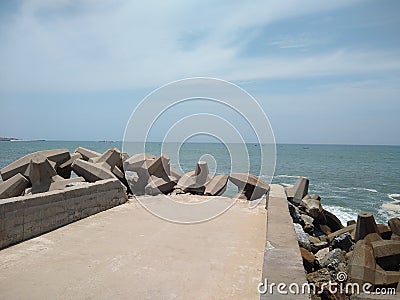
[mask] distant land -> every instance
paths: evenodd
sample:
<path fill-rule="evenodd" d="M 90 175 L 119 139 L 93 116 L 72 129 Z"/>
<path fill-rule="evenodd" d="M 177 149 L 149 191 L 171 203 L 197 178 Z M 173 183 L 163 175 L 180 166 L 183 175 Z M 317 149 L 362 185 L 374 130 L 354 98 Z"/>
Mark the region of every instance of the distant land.
<path fill-rule="evenodd" d="M 10 137 L 12 138 L 6 137 L 0 137 L 0 142 L 5 141 L 46 141 L 44 140 L 27 140 L 16 138 Z"/>

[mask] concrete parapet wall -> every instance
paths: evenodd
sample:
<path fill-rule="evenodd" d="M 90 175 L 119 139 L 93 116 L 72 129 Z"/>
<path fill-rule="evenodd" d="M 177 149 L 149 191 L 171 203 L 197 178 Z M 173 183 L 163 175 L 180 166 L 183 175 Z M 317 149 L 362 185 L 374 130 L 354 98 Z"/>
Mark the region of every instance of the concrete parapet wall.
<path fill-rule="evenodd" d="M 288 208 L 288 203 L 284 189 L 281 185 L 271 184 L 267 204 L 267 241 L 264 255 L 263 272 L 262 280 L 268 284 L 275 283 L 274 289 L 272 295 L 269 287 L 266 293 L 261 295 L 260 299 L 310 299 L 309 294 L 300 294 L 294 295 L 289 292 L 288 288 L 290 284 L 297 284 L 301 288 L 303 284 L 307 283 L 306 276 L 292 220 Z M 286 286 L 287 294 L 280 294 L 277 290 L 277 285 L 283 282 Z"/>
<path fill-rule="evenodd" d="M 65 189 L 25 196 L 11 198 L 0 200 L 0 249 L 31 238 L 105 210 L 126 202 L 127 198 L 124 188 L 117 179 L 107 179 L 88 184 L 71 187 Z"/>

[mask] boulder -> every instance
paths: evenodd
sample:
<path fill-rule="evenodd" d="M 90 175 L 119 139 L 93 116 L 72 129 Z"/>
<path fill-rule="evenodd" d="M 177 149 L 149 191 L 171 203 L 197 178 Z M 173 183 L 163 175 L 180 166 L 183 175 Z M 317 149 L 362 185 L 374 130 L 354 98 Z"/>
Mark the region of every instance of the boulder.
<path fill-rule="evenodd" d="M 310 198 L 305 198 L 303 199 L 302 199 L 300 204 L 305 210 L 307 214 L 314 218 L 316 218 L 322 213 L 323 209 L 321 204 L 319 200 L 317 200 Z"/>
<path fill-rule="evenodd" d="M 302 225 L 303 226 L 304 226 L 304 222 L 302 218 L 298 208 L 292 204 L 293 203 L 288 202 L 288 209 L 293 221 L 293 223 L 297 223 Z"/>
<path fill-rule="evenodd" d="M 361 285 L 365 283 L 369 283 L 374 284 L 375 282 L 375 274 L 376 264 L 373 252 L 372 246 L 368 245 L 364 240 L 359 240 L 354 247 L 353 254 L 349 263 L 349 274 L 351 277 L 353 283 L 357 283 Z"/>
<path fill-rule="evenodd" d="M 45 150 L 32 153 L 25 156 L 17 160 L 5 167 L 0 171 L 3 181 L 5 181 L 10 178 L 19 173 L 27 178 L 28 174 L 28 170 L 27 170 L 31 160 L 34 156 L 41 155 L 45 157 L 49 162 L 52 168 L 56 169 L 63 163 L 70 159 L 70 152 L 66 149 L 57 149 L 53 150 Z"/>
<path fill-rule="evenodd" d="M 325 247 L 325 248 L 320 249 L 315 255 L 316 260 L 321 264 L 321 262 L 326 256 L 329 252 L 329 247 Z"/>
<path fill-rule="evenodd" d="M 355 241 L 358 241 L 362 239 L 367 235 L 371 233 L 379 233 L 379 231 L 374 218 L 372 214 L 363 212 L 358 214 L 358 218 L 356 227 L 355 236 Z"/>
<path fill-rule="evenodd" d="M 300 176 L 297 180 L 293 188 L 293 203 L 298 204 L 296 205 L 300 204 L 301 200 L 308 194 L 309 180 L 308 178 L 302 177 Z"/>
<path fill-rule="evenodd" d="M 315 271 L 316 267 L 315 268 L 315 263 L 316 261 L 314 256 L 311 252 L 304 248 L 300 247 L 300 250 L 303 261 L 303 265 L 305 269 L 307 272 L 308 273 Z"/>
<path fill-rule="evenodd" d="M 304 231 L 301 225 L 296 223 L 295 222 L 294 227 L 297 239 L 299 246 L 304 248 L 309 251 L 313 250 L 311 248 L 311 243 L 308 236 Z"/>
<path fill-rule="evenodd" d="M 222 174 L 220 175 L 214 176 L 205 186 L 205 190 L 204 195 L 217 196 L 222 195 L 225 191 L 227 186 L 228 176 Z"/>
<path fill-rule="evenodd" d="M 380 265 L 384 270 L 391 271 L 400 271 L 400 241 L 381 240 L 370 242 L 373 249 L 374 256 L 378 265 Z"/>
<path fill-rule="evenodd" d="M 247 200 L 252 200 L 260 198 L 268 192 L 269 188 L 269 184 L 263 181 L 258 177 L 252 174 L 246 173 L 230 173 L 229 179 L 232 183 L 238 187 L 238 192 L 243 194 Z"/>
<path fill-rule="evenodd" d="M 326 235 L 328 236 L 331 235 L 332 231 L 330 227 L 328 225 L 320 224 L 319 227 L 322 232 Z"/>
<path fill-rule="evenodd" d="M 313 223 L 314 219 L 311 217 L 305 214 L 303 214 L 301 215 L 303 222 L 304 220 L 304 225 L 303 227 L 304 231 L 308 233 L 312 233 L 314 231 L 314 227 Z"/>
<path fill-rule="evenodd" d="M 312 199 L 320 201 L 321 199 L 321 197 L 317 194 L 313 194 L 309 197 Z"/>
<path fill-rule="evenodd" d="M 81 155 L 83 160 L 88 161 L 91 159 L 101 156 L 101 154 L 92 150 L 86 148 L 80 147 L 79 147 L 75 149 L 74 153 L 79 153 Z"/>
<path fill-rule="evenodd" d="M 391 218 L 388 222 L 388 224 L 393 234 L 400 236 L 400 218 L 396 218 Z"/>
<path fill-rule="evenodd" d="M 343 233 L 342 235 L 335 237 L 332 241 L 332 249 L 337 249 L 337 248 L 345 251 L 346 252 L 350 251 L 354 243 L 353 242 L 350 234 L 347 232 L 348 233 Z"/>
<path fill-rule="evenodd" d="M 333 232 L 337 231 L 343 228 L 343 226 L 340 220 L 332 213 L 324 209 L 320 216 L 318 218 L 321 223 L 321 224 L 325 224 L 329 226 Z"/>
<path fill-rule="evenodd" d="M 72 168 L 75 173 L 79 176 L 83 177 L 86 181 L 90 182 L 94 182 L 100 180 L 108 179 L 112 179 L 116 177 L 115 176 L 111 171 L 104 167 L 99 164 L 94 163 L 78 159 L 72 164 Z"/>
<path fill-rule="evenodd" d="M 164 178 L 157 177 L 155 176 L 151 176 L 148 183 L 145 188 L 145 193 L 149 195 L 155 195 L 163 193 L 166 194 L 172 191 L 175 185 L 176 185 L 175 178 L 170 178 L 167 180 Z"/>
<path fill-rule="evenodd" d="M 328 242 L 324 241 L 320 241 L 320 242 L 312 244 L 312 252 L 315 253 L 319 253 L 317 252 L 323 249 L 328 247 L 329 246 Z"/>
<path fill-rule="evenodd" d="M 342 250 L 337 248 L 330 251 L 325 255 L 325 257 L 320 260 L 320 265 L 323 267 L 335 268 L 336 267 L 340 264 L 338 263 L 345 263 L 346 261 L 346 252 Z"/>
<path fill-rule="evenodd" d="M 353 224 L 339 230 L 332 233 L 328 235 L 328 239 L 331 241 L 335 238 L 339 236 L 340 236 L 345 233 L 349 233 L 353 232 L 356 228 L 356 226 L 357 225 Z"/>
<path fill-rule="evenodd" d="M 319 287 L 324 283 L 329 283 L 327 282 L 332 281 L 332 279 L 329 272 L 326 268 L 323 268 L 319 270 L 308 274 L 306 276 L 309 283 L 312 283 Z"/>
<path fill-rule="evenodd" d="M 0 184 L 0 199 L 10 198 L 12 197 L 21 196 L 24 192 L 24 191 L 30 184 L 29 180 L 19 173 L 17 173 L 12 177 L 5 181 L 1 183 Z"/>

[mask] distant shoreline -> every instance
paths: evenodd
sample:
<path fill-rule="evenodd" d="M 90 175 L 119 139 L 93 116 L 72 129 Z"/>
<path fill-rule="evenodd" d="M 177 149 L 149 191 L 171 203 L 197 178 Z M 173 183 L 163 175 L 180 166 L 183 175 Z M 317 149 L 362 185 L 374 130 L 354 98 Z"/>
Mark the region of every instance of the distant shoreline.
<path fill-rule="evenodd" d="M 28 142 L 43 141 L 47 141 L 43 139 L 39 140 L 28 140 L 24 139 L 12 138 L 0 137 L 0 142 Z"/>

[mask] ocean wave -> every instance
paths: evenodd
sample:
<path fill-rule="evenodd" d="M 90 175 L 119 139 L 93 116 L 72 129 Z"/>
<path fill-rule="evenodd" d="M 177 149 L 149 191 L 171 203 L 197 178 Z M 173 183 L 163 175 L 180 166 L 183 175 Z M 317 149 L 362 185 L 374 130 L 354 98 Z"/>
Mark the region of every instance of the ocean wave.
<path fill-rule="evenodd" d="M 273 177 L 280 178 L 295 178 L 295 179 L 299 178 L 299 176 L 285 175 L 276 175 Z"/>
<path fill-rule="evenodd" d="M 283 183 L 279 183 L 283 186 L 286 187 L 293 186 L 293 184 Z"/>
<path fill-rule="evenodd" d="M 341 207 L 337 206 L 329 205 L 324 204 L 323 206 L 327 211 L 331 212 L 340 219 L 340 220 L 345 227 L 348 220 L 357 220 L 357 218 L 358 212 L 352 209 L 348 208 Z"/>
<path fill-rule="evenodd" d="M 375 189 L 366 188 L 360 187 L 348 187 L 350 188 L 335 187 L 335 190 L 339 192 L 344 191 L 357 190 L 370 192 L 374 193 L 378 193 L 379 192 Z"/>
<path fill-rule="evenodd" d="M 392 200 L 397 201 L 395 202 L 400 201 L 400 199 L 396 199 L 399 198 L 400 198 L 400 194 L 387 194 L 388 198 L 390 198 Z"/>

